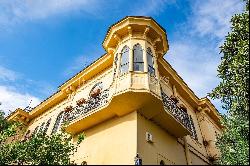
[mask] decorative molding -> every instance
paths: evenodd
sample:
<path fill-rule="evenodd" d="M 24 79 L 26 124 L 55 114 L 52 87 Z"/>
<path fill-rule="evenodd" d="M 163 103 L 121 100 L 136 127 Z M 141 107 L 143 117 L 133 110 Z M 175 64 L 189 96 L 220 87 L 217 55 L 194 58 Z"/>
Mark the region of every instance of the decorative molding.
<path fill-rule="evenodd" d="M 148 31 L 149 33 L 150 27 L 148 26 L 147 25 L 143 34 L 143 38 L 146 39 L 147 35 Z"/>
<path fill-rule="evenodd" d="M 128 29 L 129 37 L 132 37 L 132 28 L 133 27 L 129 26 L 126 28 Z"/>
<path fill-rule="evenodd" d="M 119 44 L 121 40 L 121 38 L 118 34 L 114 34 L 114 38 Z"/>

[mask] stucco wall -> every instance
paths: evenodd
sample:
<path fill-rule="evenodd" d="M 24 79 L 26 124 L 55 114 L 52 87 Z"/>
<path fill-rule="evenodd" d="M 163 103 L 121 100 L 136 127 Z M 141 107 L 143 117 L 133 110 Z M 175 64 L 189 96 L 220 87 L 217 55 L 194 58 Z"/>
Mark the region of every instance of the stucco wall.
<path fill-rule="evenodd" d="M 137 112 L 133 112 L 123 117 L 116 117 L 109 120 L 91 128 L 85 131 L 84 132 L 86 136 L 85 140 L 81 143 L 79 148 L 73 159 L 79 164 L 83 161 L 87 161 L 87 164 L 134 164 L 134 158 L 136 155 L 136 147 L 137 141 L 136 143 L 137 121 Z M 76 141 L 76 138 L 73 139 Z"/>
<path fill-rule="evenodd" d="M 138 137 L 137 141 L 138 143 L 137 150 L 139 154 L 142 159 L 143 164 L 159 164 L 160 160 L 164 160 L 165 164 L 178 164 L 187 165 L 183 146 L 177 142 L 177 139 L 171 135 L 154 123 L 146 119 L 139 114 L 138 115 L 137 121 L 138 129 L 138 134 L 137 132 Z M 146 138 L 146 132 L 148 132 L 152 134 L 153 138 L 153 143 L 148 143 L 145 138 Z"/>
<path fill-rule="evenodd" d="M 208 163 L 204 161 L 191 151 L 190 154 L 192 165 L 208 165 Z"/>
<path fill-rule="evenodd" d="M 31 130 L 31 132 L 38 126 L 42 126 L 40 125 L 44 122 L 46 123 L 51 117 L 51 122 L 47 132 L 47 134 L 50 134 L 52 130 L 55 123 L 57 116 L 61 113 L 59 112 L 63 111 L 66 106 L 70 105 L 74 106 L 76 105 L 76 101 L 80 99 L 81 98 L 88 98 L 90 90 L 96 83 L 101 82 L 103 83 L 103 89 L 105 89 L 109 87 L 112 81 L 112 75 L 113 77 L 112 69 L 108 69 L 104 71 L 95 76 L 78 89 L 76 91 L 73 95 L 66 99 L 62 101 L 56 105 L 50 108 L 42 114 L 37 117 L 31 121 L 29 125 L 28 130 Z"/>

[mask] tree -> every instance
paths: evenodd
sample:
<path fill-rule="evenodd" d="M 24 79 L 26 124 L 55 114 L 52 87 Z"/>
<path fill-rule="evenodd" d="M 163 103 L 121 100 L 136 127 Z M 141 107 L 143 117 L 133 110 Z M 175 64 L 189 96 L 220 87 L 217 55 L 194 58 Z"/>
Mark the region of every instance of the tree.
<path fill-rule="evenodd" d="M 62 165 L 75 164 L 69 159 L 76 151 L 79 145 L 84 138 L 83 134 L 78 135 L 78 140 L 76 145 L 71 142 L 72 137 L 64 131 L 64 128 L 62 128 L 62 132 L 58 134 L 54 134 L 49 136 L 41 132 L 37 134 L 30 135 L 26 135 L 23 140 L 13 140 L 9 142 L 8 139 L 12 136 L 18 135 L 17 130 L 23 126 L 19 123 L 13 122 L 8 122 L 4 117 L 4 112 L 0 110 L 0 165 L 11 164 L 29 164 L 33 165 L 42 164 L 51 164 Z"/>
<path fill-rule="evenodd" d="M 222 124 L 225 128 L 221 136 L 218 137 L 217 145 L 221 152 L 221 156 L 219 160 L 219 164 L 230 164 L 234 165 L 243 164 L 249 164 L 249 95 L 249 24 L 249 0 L 245 0 L 246 5 L 245 9 L 243 13 L 234 15 L 231 20 L 232 25 L 231 28 L 231 32 L 227 35 L 223 45 L 220 47 L 223 54 L 221 59 L 221 63 L 218 67 L 218 76 L 221 80 L 220 84 L 214 89 L 210 95 L 213 99 L 221 99 L 224 109 L 228 112 L 222 116 Z"/>

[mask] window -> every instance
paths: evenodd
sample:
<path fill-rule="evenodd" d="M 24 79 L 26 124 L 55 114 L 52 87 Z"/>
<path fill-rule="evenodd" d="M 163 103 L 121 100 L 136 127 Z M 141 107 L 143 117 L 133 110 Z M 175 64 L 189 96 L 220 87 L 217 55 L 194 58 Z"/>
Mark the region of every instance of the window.
<path fill-rule="evenodd" d="M 148 68 L 148 72 L 153 75 L 155 75 L 154 63 L 153 58 L 153 54 L 150 48 L 147 48 L 147 56 Z"/>
<path fill-rule="evenodd" d="M 32 136 L 36 135 L 38 131 L 39 127 L 40 126 L 36 126 L 36 127 L 31 135 Z"/>
<path fill-rule="evenodd" d="M 25 135 L 24 138 L 24 140 L 28 139 L 28 138 L 30 135 L 31 131 L 29 130 L 28 130 Z"/>
<path fill-rule="evenodd" d="M 129 64 L 129 48 L 128 46 L 124 46 L 121 52 L 121 61 L 120 70 L 120 74 L 122 74 L 128 72 Z"/>
<path fill-rule="evenodd" d="M 52 134 L 57 132 L 61 125 L 63 121 L 64 116 L 64 112 L 61 112 L 58 116 L 56 120 L 55 124 L 52 130 Z"/>
<path fill-rule="evenodd" d="M 44 128 L 43 133 L 46 133 L 50 124 L 51 120 L 50 118 L 46 123 L 45 127 Z"/>
<path fill-rule="evenodd" d="M 143 56 L 143 52 L 142 48 L 140 44 L 136 44 L 133 48 L 133 52 L 134 66 L 134 71 L 144 71 L 144 65 Z"/>
<path fill-rule="evenodd" d="M 44 121 L 41 125 L 38 133 L 43 133 L 45 123 Z"/>
<path fill-rule="evenodd" d="M 95 84 L 90 91 L 89 96 L 93 97 L 97 97 L 95 96 L 99 95 L 103 88 L 103 86 L 102 82 L 99 82 Z"/>

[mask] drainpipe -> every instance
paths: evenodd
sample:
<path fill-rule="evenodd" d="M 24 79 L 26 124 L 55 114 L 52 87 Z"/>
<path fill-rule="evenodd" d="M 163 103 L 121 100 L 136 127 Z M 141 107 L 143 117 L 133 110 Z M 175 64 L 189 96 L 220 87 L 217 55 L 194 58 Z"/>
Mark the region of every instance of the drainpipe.
<path fill-rule="evenodd" d="M 184 144 L 185 154 L 187 162 L 187 165 L 192 165 L 191 158 L 190 159 L 190 154 L 189 150 L 186 136 L 184 136 Z"/>

